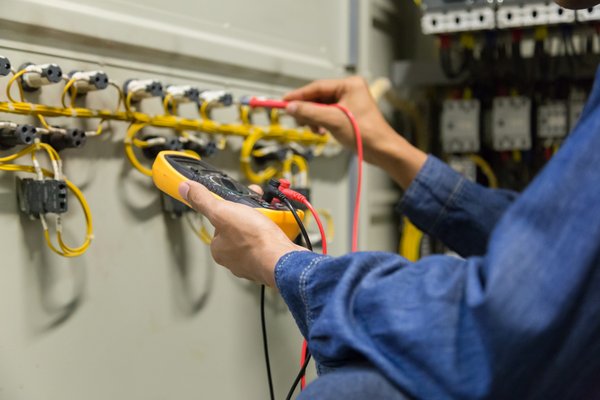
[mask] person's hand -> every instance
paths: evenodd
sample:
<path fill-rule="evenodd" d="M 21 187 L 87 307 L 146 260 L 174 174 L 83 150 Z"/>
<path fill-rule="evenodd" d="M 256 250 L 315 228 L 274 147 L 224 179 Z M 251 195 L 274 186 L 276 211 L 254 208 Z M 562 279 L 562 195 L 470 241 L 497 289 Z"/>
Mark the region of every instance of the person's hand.
<path fill-rule="evenodd" d="M 291 101 L 286 110 L 288 114 L 294 117 L 300 125 L 310 126 L 314 130 L 324 128 L 332 133 L 339 142 L 351 150 L 355 150 L 355 137 L 348 119 L 341 111 L 334 108 L 323 107 L 310 103 L 313 102 L 327 104 L 338 103 L 348 108 L 354 115 L 359 125 L 363 142 L 365 160 L 372 163 L 377 160 L 377 149 L 392 137 L 397 139 L 398 135 L 384 119 L 369 91 L 369 87 L 363 78 L 356 76 L 343 79 L 323 80 L 315 81 L 284 96 L 284 100 Z"/>
<path fill-rule="evenodd" d="M 210 247 L 212 255 L 217 263 L 229 269 L 234 275 L 273 287 L 275 286 L 274 271 L 277 262 L 284 255 L 292 251 L 307 250 L 290 241 L 279 227 L 258 211 L 248 206 L 227 201 L 216 198 L 208 189 L 196 182 L 188 181 L 180 184 L 178 193 L 197 211 L 204 215 L 215 228 L 214 237 Z"/>
<path fill-rule="evenodd" d="M 365 161 L 381 167 L 402 187 L 406 189 L 410 184 L 424 164 L 427 158 L 426 154 L 413 146 L 395 131 L 385 120 L 376 103 L 370 94 L 366 81 L 360 77 L 350 77 L 345 79 L 325 80 L 319 80 L 286 94 L 283 99 L 290 102 L 286 110 L 288 114 L 294 117 L 299 124 L 310 126 L 313 130 L 320 131 L 322 127 L 330 131 L 339 142 L 351 150 L 355 150 L 355 136 L 348 118 L 338 109 L 311 104 L 311 102 L 329 104 L 338 103 L 349 109 L 354 115 L 358 123 L 362 137 Z"/>

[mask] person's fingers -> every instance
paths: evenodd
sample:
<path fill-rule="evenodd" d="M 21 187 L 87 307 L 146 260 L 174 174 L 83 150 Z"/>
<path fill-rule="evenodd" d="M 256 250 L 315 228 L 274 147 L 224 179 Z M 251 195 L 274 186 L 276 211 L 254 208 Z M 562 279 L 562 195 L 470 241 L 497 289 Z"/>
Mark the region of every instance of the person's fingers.
<path fill-rule="evenodd" d="M 213 226 L 217 227 L 216 223 L 219 217 L 218 209 L 222 200 L 217 199 L 205 186 L 193 181 L 188 181 L 180 183 L 179 187 L 179 194 L 197 211 L 206 216 Z"/>
<path fill-rule="evenodd" d="M 285 111 L 300 123 L 306 124 L 310 126 L 323 126 L 330 130 L 337 130 L 343 128 L 346 121 L 345 116 L 337 109 L 333 107 L 327 107 L 314 104 L 309 102 L 294 101 L 289 103 Z"/>
<path fill-rule="evenodd" d="M 258 185 L 254 184 L 250 184 L 252 185 L 249 185 L 249 189 L 253 191 L 262 196 L 264 193 L 263 189 Z"/>
<path fill-rule="evenodd" d="M 317 80 L 305 86 L 292 91 L 286 94 L 283 99 L 287 101 L 300 100 L 327 102 L 336 102 L 340 99 L 337 98 L 343 84 L 343 81 L 339 79 L 334 79 L 332 80 Z"/>

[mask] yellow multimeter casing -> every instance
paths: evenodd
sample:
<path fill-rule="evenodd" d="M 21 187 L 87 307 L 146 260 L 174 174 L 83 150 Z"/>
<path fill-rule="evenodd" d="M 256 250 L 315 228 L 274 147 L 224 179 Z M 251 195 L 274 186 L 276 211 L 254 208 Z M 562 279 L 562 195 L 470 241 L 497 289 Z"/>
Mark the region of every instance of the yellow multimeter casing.
<path fill-rule="evenodd" d="M 163 192 L 189 206 L 191 205 L 179 195 L 179 187 L 180 183 L 191 180 L 202 184 L 218 198 L 246 205 L 257 210 L 270 219 L 292 240 L 298 236 L 300 229 L 292 213 L 282 204 L 271 204 L 263 200 L 260 195 L 254 192 L 211 165 L 203 161 L 198 157 L 190 154 L 177 151 L 162 151 L 157 156 L 152 167 L 152 175 L 155 185 Z M 304 212 L 298 209 L 296 211 L 301 220 L 304 216 Z"/>

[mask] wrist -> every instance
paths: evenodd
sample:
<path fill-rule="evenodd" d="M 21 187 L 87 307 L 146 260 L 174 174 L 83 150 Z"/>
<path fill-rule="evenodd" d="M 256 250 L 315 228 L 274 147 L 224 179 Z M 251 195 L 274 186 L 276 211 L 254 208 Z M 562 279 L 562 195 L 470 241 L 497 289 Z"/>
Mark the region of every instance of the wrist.
<path fill-rule="evenodd" d="M 298 251 L 308 251 L 308 249 L 297 245 L 291 242 L 280 243 L 270 246 L 269 247 L 260 258 L 261 264 L 260 268 L 261 274 L 260 281 L 270 287 L 275 287 L 275 276 L 274 274 L 275 268 L 279 260 L 285 255 L 291 252 Z"/>

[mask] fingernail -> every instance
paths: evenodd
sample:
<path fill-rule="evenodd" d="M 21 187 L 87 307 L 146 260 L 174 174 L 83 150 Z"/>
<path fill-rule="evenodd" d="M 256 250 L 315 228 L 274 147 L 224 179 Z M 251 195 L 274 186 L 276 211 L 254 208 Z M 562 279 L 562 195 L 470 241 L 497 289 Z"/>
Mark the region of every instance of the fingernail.
<path fill-rule="evenodd" d="M 289 114 L 294 114 L 298 109 L 298 104 L 295 102 L 291 102 L 287 105 L 286 110 Z"/>
<path fill-rule="evenodd" d="M 179 184 L 178 190 L 180 195 L 183 199 L 187 201 L 188 199 L 188 193 L 190 189 L 190 186 L 188 182 L 187 181 Z"/>

